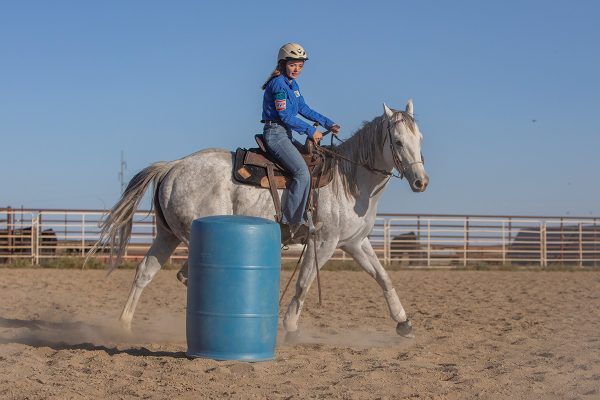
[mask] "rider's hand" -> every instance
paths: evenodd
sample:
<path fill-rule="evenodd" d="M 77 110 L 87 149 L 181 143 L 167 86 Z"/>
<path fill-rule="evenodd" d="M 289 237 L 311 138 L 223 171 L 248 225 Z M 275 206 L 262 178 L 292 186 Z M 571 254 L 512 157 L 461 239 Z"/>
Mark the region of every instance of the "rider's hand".
<path fill-rule="evenodd" d="M 330 130 L 333 135 L 337 135 L 339 132 L 341 128 L 340 127 L 338 124 L 334 124 L 330 129 Z"/>
<path fill-rule="evenodd" d="M 312 137 L 312 139 L 317 143 L 319 143 L 323 137 L 322 133 L 320 131 L 316 130 L 315 131 Z"/>

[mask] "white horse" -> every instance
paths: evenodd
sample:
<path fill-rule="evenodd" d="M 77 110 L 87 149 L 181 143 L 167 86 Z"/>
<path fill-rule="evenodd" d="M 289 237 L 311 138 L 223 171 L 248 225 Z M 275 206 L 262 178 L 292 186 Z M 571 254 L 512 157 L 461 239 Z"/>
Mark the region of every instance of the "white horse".
<path fill-rule="evenodd" d="M 351 256 L 381 286 L 391 317 L 397 324 L 397 334 L 410 336 L 412 328 L 410 322 L 387 273 L 379 261 L 368 238 L 376 218 L 377 203 L 395 167 L 405 177 L 414 192 L 424 192 L 429 180 L 424 168 L 421 152 L 422 135 L 413 117 L 413 103 L 409 100 L 405 111 L 393 110 L 384 104 L 384 114 L 367 123 L 345 142 L 333 149 L 343 157 L 336 159 L 333 182 L 321 189 L 318 198 L 318 218 L 324 224 L 315 241 L 310 240 L 306 252 L 312 256 L 316 245 L 316 257 L 304 257 L 296 283 L 296 291 L 287 309 L 282 325 L 288 333 L 297 333 L 299 317 L 308 291 L 318 271 L 332 255 L 336 248 L 340 248 Z M 122 197 L 103 222 L 101 236 L 95 248 L 108 245 L 117 250 L 117 256 L 112 268 L 119 264 L 131 235 L 133 214 L 151 182 L 155 185 L 153 200 L 157 218 L 156 237 L 147 253 L 138 266 L 126 304 L 120 317 L 121 325 L 130 330 L 135 309 L 142 292 L 181 242 L 189 245 L 190 227 L 195 219 L 211 215 L 245 215 L 274 219 L 275 210 L 269 190 L 237 183 L 232 178 L 233 152 L 217 149 L 207 149 L 171 162 L 158 162 L 144 169 L 133 177 Z M 178 276 L 187 277 L 187 262 Z"/>

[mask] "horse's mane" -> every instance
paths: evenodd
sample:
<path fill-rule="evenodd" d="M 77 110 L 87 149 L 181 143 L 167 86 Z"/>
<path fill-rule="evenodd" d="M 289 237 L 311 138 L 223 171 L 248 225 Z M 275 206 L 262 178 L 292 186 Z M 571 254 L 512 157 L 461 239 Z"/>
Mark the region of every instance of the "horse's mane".
<path fill-rule="evenodd" d="M 361 193 L 358 186 L 357 173 L 359 168 L 363 168 L 358 164 L 373 166 L 381 155 L 387 132 L 384 132 L 384 116 L 377 116 L 373 120 L 363 122 L 363 124 L 353 135 L 337 148 L 337 152 L 355 162 L 350 162 L 341 158 L 337 160 L 336 166 L 339 174 L 344 192 L 348 197 L 352 196 L 356 197 Z M 404 111 L 394 110 L 394 117 L 391 119 L 395 122 L 402 120 L 411 132 L 416 132 L 416 123 L 412 115 Z"/>

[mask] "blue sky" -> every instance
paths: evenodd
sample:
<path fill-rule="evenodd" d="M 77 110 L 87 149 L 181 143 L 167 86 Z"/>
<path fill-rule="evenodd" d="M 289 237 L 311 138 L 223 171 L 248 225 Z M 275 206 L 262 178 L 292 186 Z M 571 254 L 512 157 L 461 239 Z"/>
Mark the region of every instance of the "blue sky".
<path fill-rule="evenodd" d="M 410 1 L 353 2 L 315 1 L 294 2 L 106 1 L 102 2 L 56 1 L 0 2 L 0 206 L 64 208 L 102 208 L 112 206 L 121 193 L 118 177 L 121 150 L 125 153 L 127 178 L 154 161 L 175 159 L 206 147 L 252 147 L 254 134 L 260 131 L 261 85 L 273 68 L 278 48 L 289 40 L 302 43 L 311 57 L 298 81 L 309 105 L 342 125 L 342 137 L 352 134 L 362 123 L 382 113 L 382 102 L 399 109 L 411 98 L 425 140 L 423 149 L 431 185 L 425 193 L 413 194 L 404 181 L 392 181 L 379 204 L 381 212 L 518 214 L 600 216 L 600 78 L 600 3 L 591 1 L 564 3 L 541 1 L 456 1 Z"/>

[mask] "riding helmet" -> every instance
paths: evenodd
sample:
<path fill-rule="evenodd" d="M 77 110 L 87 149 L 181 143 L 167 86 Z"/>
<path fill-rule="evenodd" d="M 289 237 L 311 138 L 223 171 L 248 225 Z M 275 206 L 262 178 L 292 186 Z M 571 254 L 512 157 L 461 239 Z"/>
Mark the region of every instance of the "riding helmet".
<path fill-rule="evenodd" d="M 300 44 L 296 43 L 288 43 L 280 48 L 278 55 L 278 62 L 282 60 L 298 60 L 305 61 L 309 59 L 304 49 Z"/>

